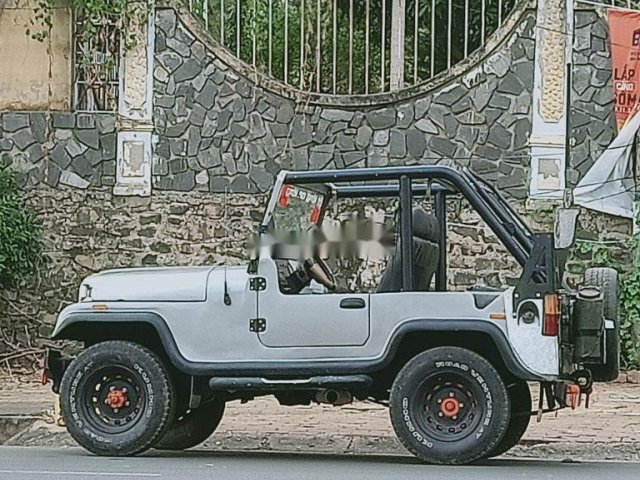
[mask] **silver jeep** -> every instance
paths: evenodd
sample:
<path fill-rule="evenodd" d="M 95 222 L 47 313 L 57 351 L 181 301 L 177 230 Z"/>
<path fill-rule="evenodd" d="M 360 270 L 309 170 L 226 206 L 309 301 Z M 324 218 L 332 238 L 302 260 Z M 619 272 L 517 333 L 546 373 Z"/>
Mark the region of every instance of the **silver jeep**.
<path fill-rule="evenodd" d="M 619 333 L 616 271 L 609 269 L 589 269 L 580 288 L 570 289 L 564 280 L 564 263 L 573 239 L 576 215 L 571 210 L 561 210 L 555 234 L 534 234 L 498 192 L 471 172 L 440 166 L 416 166 L 279 173 L 257 236 L 256 247 L 248 265 L 242 267 L 136 268 L 106 271 L 84 279 L 77 302 L 61 311 L 52 338 L 82 341 L 85 349 L 73 359 L 50 349 L 45 362 L 45 373 L 60 396 L 63 416 L 70 434 L 86 449 L 100 455 L 134 455 L 151 448 L 176 450 L 192 447 L 206 440 L 219 424 L 227 401 L 274 395 L 282 405 L 321 403 L 341 405 L 357 399 L 387 404 L 396 434 L 408 450 L 427 463 L 459 464 L 499 455 L 513 447 L 522 438 L 532 415 L 573 406 L 592 391 L 593 381 L 608 381 L 618 377 Z M 309 233 L 320 232 L 327 207 L 341 198 L 397 198 L 397 225 L 391 229 L 392 253 L 375 292 L 353 292 L 340 288 L 330 265 L 333 250 L 321 241 L 304 242 Z M 523 268 L 516 286 L 503 289 L 476 286 L 466 291 L 447 291 L 447 201 L 463 196 Z M 534 410 L 528 382 L 540 382 L 540 397 Z M 430 213 L 417 207 L 417 199 L 431 201 Z"/>

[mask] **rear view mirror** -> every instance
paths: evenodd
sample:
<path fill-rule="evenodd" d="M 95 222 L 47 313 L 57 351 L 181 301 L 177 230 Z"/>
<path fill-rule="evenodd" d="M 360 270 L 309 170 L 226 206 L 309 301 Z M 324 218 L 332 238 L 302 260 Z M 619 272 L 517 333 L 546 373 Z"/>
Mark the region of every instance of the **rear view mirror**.
<path fill-rule="evenodd" d="M 556 216 L 554 230 L 554 243 L 556 249 L 566 249 L 571 247 L 574 243 L 577 220 L 579 213 L 579 209 L 575 208 L 561 208 L 556 211 Z"/>

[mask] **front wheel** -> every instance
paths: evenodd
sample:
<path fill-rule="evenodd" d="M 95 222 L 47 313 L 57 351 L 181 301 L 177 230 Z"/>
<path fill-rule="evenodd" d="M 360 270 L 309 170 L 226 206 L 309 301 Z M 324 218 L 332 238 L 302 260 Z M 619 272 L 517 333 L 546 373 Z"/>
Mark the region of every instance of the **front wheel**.
<path fill-rule="evenodd" d="M 486 359 L 467 349 L 456 347 L 439 347 L 421 353 L 408 362 L 396 377 L 390 394 L 390 412 L 392 424 L 399 439 L 408 450 L 424 462 L 440 464 L 466 464 L 487 456 L 500 442 L 508 426 L 510 410 L 509 399 L 506 387 L 497 371 Z"/>
<path fill-rule="evenodd" d="M 124 341 L 106 341 L 92 346 L 81 353 L 66 370 L 61 383 L 60 394 L 63 418 L 70 434 L 81 446 L 93 453 L 106 456 L 125 456 L 138 454 L 150 448 L 164 432 L 173 413 L 174 405 L 174 395 L 168 372 L 159 359 L 152 351 L 135 343 Z"/>

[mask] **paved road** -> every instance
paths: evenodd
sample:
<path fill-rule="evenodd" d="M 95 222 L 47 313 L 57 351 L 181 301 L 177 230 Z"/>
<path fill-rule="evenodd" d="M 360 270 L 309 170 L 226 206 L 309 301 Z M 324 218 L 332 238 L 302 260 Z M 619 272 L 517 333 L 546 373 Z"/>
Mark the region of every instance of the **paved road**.
<path fill-rule="evenodd" d="M 143 457 L 129 458 L 103 458 L 92 456 L 79 449 L 52 449 L 32 447 L 0 447 L 0 480 L 115 479 L 126 480 L 165 479 L 192 480 L 221 478 L 226 480 L 239 479 L 277 480 L 294 479 L 337 479 L 362 480 L 416 479 L 443 480 L 469 478 L 480 480 L 546 479 L 583 480 L 616 478 L 616 480 L 637 479 L 640 464 L 623 463 L 569 463 L 527 460 L 494 460 L 481 465 L 457 467 L 426 466 L 417 464 L 412 457 L 395 456 L 383 457 L 369 456 L 365 457 L 266 453 L 226 453 L 202 451 L 182 452 L 178 454 L 151 453 Z"/>

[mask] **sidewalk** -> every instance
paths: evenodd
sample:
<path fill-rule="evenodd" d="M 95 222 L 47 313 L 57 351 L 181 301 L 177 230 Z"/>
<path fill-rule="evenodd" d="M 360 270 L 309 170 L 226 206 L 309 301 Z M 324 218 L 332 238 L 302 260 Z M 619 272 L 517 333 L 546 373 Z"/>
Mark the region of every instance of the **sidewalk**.
<path fill-rule="evenodd" d="M 229 404 L 222 422 L 216 433 L 201 447 L 228 450 L 265 450 L 371 454 L 407 454 L 395 439 L 386 408 L 371 403 L 357 403 L 338 408 L 325 405 L 282 407 L 271 396 L 241 405 L 238 401 Z M 626 384 L 598 384 L 592 397 L 590 409 L 564 410 L 555 414 L 544 415 L 540 424 L 534 418 L 520 446 L 512 451 L 512 455 L 551 458 L 640 460 L 640 385 Z M 48 387 L 35 384 L 16 385 L 4 384 L 0 389 L 0 444 L 63 446 L 74 445 L 65 430 L 52 424 L 53 396 Z"/>

